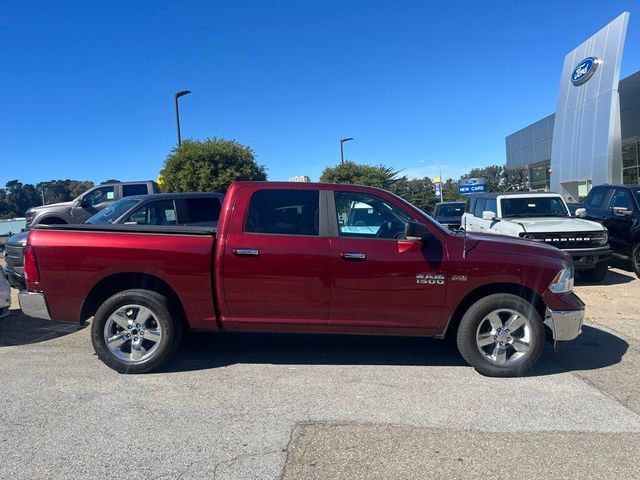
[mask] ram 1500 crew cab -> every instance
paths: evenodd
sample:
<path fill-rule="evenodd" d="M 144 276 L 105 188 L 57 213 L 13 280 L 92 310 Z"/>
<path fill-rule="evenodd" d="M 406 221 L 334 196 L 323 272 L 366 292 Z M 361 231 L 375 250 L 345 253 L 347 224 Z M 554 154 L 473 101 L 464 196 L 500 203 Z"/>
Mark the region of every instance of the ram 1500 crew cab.
<path fill-rule="evenodd" d="M 349 185 L 243 182 L 233 184 L 225 197 L 217 228 L 123 225 L 91 225 L 40 227 L 30 231 L 25 254 L 25 272 L 28 289 L 19 294 L 21 307 L 28 316 L 80 323 L 92 317 L 92 342 L 99 359 L 118 372 L 149 372 L 169 358 L 178 344 L 184 328 L 208 330 L 412 335 L 442 337 L 453 334 L 463 358 L 481 373 L 494 376 L 521 375 L 541 357 L 546 331 L 556 344 L 576 338 L 581 329 L 585 305 L 573 292 L 573 269 L 569 255 L 548 245 L 503 236 L 453 232 L 440 226 L 427 215 L 393 194 L 378 189 Z M 366 229 L 354 229 L 345 221 L 353 216 L 351 209 L 374 209 Z"/>

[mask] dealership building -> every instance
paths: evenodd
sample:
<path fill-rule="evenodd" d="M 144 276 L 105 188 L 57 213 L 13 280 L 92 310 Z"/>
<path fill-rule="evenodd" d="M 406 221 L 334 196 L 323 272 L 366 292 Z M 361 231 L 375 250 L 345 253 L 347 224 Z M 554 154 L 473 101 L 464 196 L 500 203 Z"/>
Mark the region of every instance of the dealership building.
<path fill-rule="evenodd" d="M 620 80 L 620 67 L 629 14 L 624 13 L 566 56 L 561 79 L 556 112 L 506 137 L 507 169 L 528 169 L 529 186 L 531 190 L 560 192 L 568 200 L 582 200 L 594 184 L 640 184 L 640 71 Z"/>

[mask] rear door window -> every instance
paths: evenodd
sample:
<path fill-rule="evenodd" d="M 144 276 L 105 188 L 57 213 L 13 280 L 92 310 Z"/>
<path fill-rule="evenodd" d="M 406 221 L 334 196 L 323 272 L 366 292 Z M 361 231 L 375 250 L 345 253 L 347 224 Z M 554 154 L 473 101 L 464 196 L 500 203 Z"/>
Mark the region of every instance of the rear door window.
<path fill-rule="evenodd" d="M 244 227 L 245 233 L 255 233 L 285 235 L 306 235 L 319 236 L 319 190 L 269 189 L 254 192 L 250 201 Z"/>
<path fill-rule="evenodd" d="M 124 197 L 138 195 L 144 195 L 148 193 L 147 184 L 132 184 L 128 185 L 122 185 L 122 196 Z"/>
<path fill-rule="evenodd" d="M 189 225 L 202 226 L 213 226 L 217 225 L 221 209 L 221 203 L 219 198 L 215 197 L 199 197 L 197 198 L 188 198 L 184 199 L 187 219 L 181 220 L 181 223 L 185 223 Z"/>

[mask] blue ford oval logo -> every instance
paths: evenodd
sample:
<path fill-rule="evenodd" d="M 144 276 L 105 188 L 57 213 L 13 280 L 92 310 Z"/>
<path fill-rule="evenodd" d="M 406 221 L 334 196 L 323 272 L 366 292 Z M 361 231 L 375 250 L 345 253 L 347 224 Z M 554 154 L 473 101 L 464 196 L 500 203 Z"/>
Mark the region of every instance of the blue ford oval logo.
<path fill-rule="evenodd" d="M 591 78 L 594 74 L 600 62 L 597 57 L 587 57 L 578 64 L 573 71 L 571 76 L 571 80 L 574 86 L 579 86 L 583 84 Z"/>

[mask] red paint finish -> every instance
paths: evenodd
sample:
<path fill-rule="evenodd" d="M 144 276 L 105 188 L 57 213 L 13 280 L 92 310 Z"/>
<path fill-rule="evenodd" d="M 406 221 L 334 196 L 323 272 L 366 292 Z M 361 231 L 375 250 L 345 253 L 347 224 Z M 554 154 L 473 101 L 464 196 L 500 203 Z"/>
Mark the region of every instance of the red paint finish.
<path fill-rule="evenodd" d="M 74 322 L 78 321 L 82 302 L 98 282 L 112 275 L 124 273 L 142 273 L 156 276 L 171 286 L 181 300 L 188 318 L 196 322 L 215 325 L 215 317 L 211 295 L 211 275 L 213 238 L 208 236 L 168 235 L 45 230 L 32 230 L 29 235 L 29 244 L 33 246 L 38 259 L 41 281 L 27 284 L 29 290 L 45 292 L 52 317 L 56 320 Z"/>
<path fill-rule="evenodd" d="M 232 185 L 225 197 L 216 236 L 202 235 L 54 230 L 33 230 L 28 240 L 38 259 L 41 281 L 28 283 L 29 291 L 44 291 L 53 319 L 77 322 L 83 301 L 101 280 L 122 273 L 145 273 L 162 279 L 173 289 L 183 305 L 190 327 L 215 330 L 220 323 L 227 330 L 435 335 L 442 334 L 456 309 L 468 296 L 487 288 L 519 287 L 537 292 L 549 308 L 557 310 L 580 310 L 584 305 L 574 294 L 554 295 L 547 288 L 557 273 L 571 258 L 555 248 L 510 237 L 476 234 L 453 234 L 441 228 L 419 210 L 387 192 L 365 187 L 344 185 L 244 182 Z M 334 190 L 381 196 L 429 229 L 433 237 L 424 242 L 337 237 L 336 211 L 330 211 Z M 320 191 L 321 235 L 282 235 L 244 233 L 244 221 L 251 194 L 262 189 L 314 189 Z M 364 253 L 365 259 L 347 259 L 344 253 Z M 258 250 L 258 255 L 238 255 L 238 250 Z"/>

